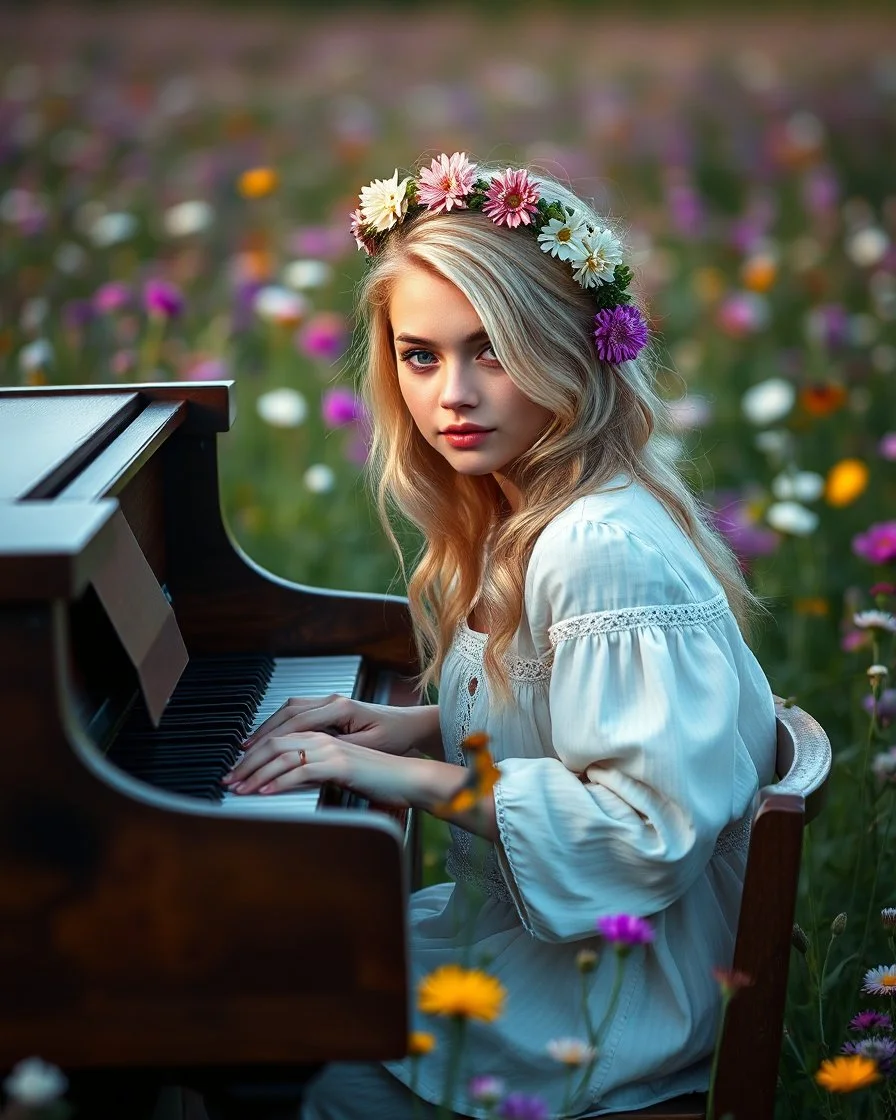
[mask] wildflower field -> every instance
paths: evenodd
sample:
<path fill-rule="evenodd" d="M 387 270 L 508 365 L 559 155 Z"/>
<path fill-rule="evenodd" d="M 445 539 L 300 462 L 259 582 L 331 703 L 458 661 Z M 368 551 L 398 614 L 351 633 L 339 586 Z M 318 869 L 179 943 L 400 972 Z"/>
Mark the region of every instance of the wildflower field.
<path fill-rule="evenodd" d="M 526 9 L 490 22 L 466 9 L 346 9 L 336 15 L 97 9 L 0 13 L 0 385 L 235 379 L 239 415 L 221 445 L 224 507 L 232 532 L 250 555 L 282 576 L 319 586 L 397 592 L 396 567 L 362 487 L 367 431 L 353 385 L 351 293 L 365 266 L 348 229 L 360 185 L 441 152 L 466 151 L 472 158 L 532 162 L 563 176 L 625 225 L 636 287 L 646 306 L 687 477 L 711 509 L 770 612 L 753 645 L 777 695 L 791 697 L 820 721 L 833 743 L 834 766 L 827 806 L 807 833 L 781 1070 L 780 1117 L 896 1115 L 896 680 L 896 205 L 896 77 L 895 20 L 858 14 L 841 21 L 781 15 L 714 25 L 598 18 L 584 9 Z M 869 1059 L 873 1077 L 850 1065 L 821 1063 L 852 1055 Z M 442 873 L 435 832 L 426 858 L 431 878 Z"/>

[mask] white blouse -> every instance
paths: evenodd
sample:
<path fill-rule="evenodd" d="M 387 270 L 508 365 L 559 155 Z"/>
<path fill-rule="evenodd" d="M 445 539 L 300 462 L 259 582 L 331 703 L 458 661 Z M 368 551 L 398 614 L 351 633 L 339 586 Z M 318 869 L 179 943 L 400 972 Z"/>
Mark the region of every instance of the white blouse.
<path fill-rule="evenodd" d="M 651 919 L 656 940 L 626 957 L 623 985 L 592 1076 L 571 1115 L 644 1107 L 676 1093 L 705 1089 L 720 1002 L 712 966 L 731 964 L 752 810 L 757 789 L 773 779 L 776 715 L 770 686 L 730 612 L 724 592 L 685 533 L 650 492 L 621 475 L 610 488 L 575 501 L 544 529 L 533 550 L 526 574 L 523 615 L 507 664 L 514 699 L 504 707 L 490 697 L 482 665 L 487 636 L 461 625 L 442 670 L 439 717 L 448 760 L 464 764 L 459 744 L 470 731 L 486 731 L 501 777 L 494 790 L 500 841 L 493 845 L 453 826 L 447 869 L 456 882 L 417 891 L 411 901 L 412 983 L 449 961 L 486 968 L 508 991 L 504 1011 L 494 1023 L 469 1022 L 456 1110 L 484 1116 L 465 1096 L 464 1085 L 476 1074 L 500 1075 L 509 1090 L 540 1094 L 559 1116 L 567 1088 L 567 1071 L 545 1049 L 550 1039 L 585 1036 L 577 952 L 601 946 L 594 927 L 598 917 L 625 912 Z M 413 1074 L 408 1060 L 386 1063 L 387 1069 L 431 1102 L 442 1100 L 450 1036 L 442 1019 L 416 1014 L 414 1028 L 437 1033 L 438 1045 Z M 609 1004 L 616 966 L 613 952 L 602 951 L 589 990 L 591 1020 L 599 1024 Z"/>

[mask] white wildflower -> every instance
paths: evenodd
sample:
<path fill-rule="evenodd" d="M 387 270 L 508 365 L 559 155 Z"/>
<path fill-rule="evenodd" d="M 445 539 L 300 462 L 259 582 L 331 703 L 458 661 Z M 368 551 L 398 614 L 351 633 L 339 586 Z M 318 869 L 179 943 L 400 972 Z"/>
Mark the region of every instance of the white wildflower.
<path fill-rule="evenodd" d="M 97 247 L 104 248 L 126 241 L 134 235 L 137 229 L 137 220 L 132 214 L 125 212 L 107 212 L 97 218 L 89 230 L 89 237 Z"/>
<path fill-rule="evenodd" d="M 889 247 L 889 238 L 884 231 L 876 227 L 868 226 L 851 234 L 847 240 L 845 248 L 848 256 L 857 266 L 867 268 L 873 267 L 883 259 Z"/>
<path fill-rule="evenodd" d="M 52 363 L 54 356 L 53 346 L 46 338 L 38 338 L 24 346 L 19 353 L 19 362 L 22 370 L 27 372 L 45 368 Z"/>
<path fill-rule="evenodd" d="M 311 493 L 320 494 L 330 492 L 334 487 L 336 479 L 333 470 L 325 464 L 317 463 L 310 466 L 304 473 L 303 480 L 306 487 Z"/>
<path fill-rule="evenodd" d="M 595 287 L 606 282 L 612 281 L 616 266 L 622 263 L 623 256 L 621 244 L 609 230 L 602 228 L 584 236 L 575 242 L 571 256 L 568 258 L 575 268 L 574 277 L 584 289 Z"/>
<path fill-rule="evenodd" d="M 189 200 L 177 204 L 168 208 L 163 215 L 163 228 L 170 237 L 185 237 L 199 233 L 210 227 L 214 219 L 214 211 L 210 204 L 203 200 Z"/>
<path fill-rule="evenodd" d="M 889 670 L 887 666 L 880 664 L 872 664 L 866 671 L 872 686 L 873 687 L 882 683 L 889 677 Z"/>
<path fill-rule="evenodd" d="M 853 624 L 860 629 L 879 629 L 891 633 L 896 633 L 896 617 L 891 613 L 879 610 L 869 610 L 853 614 Z"/>
<path fill-rule="evenodd" d="M 11 1100 L 27 1108 L 37 1108 L 48 1105 L 57 1100 L 63 1095 L 68 1086 L 68 1080 L 59 1068 L 37 1057 L 31 1057 L 17 1062 L 3 1083 L 3 1087 Z"/>
<path fill-rule="evenodd" d="M 360 207 L 364 222 L 379 233 L 390 229 L 407 213 L 408 200 L 406 194 L 410 176 L 398 183 L 398 168 L 389 180 L 374 180 L 367 186 L 362 188 L 360 194 Z"/>
<path fill-rule="evenodd" d="M 548 1054 L 555 1060 L 569 1067 L 578 1067 L 594 1060 L 596 1053 L 595 1048 L 583 1040 L 572 1038 L 560 1038 L 548 1041 L 546 1047 Z"/>
<path fill-rule="evenodd" d="M 790 450 L 793 444 L 792 434 L 787 429 L 768 429 L 757 433 L 754 439 L 754 444 L 757 449 L 772 457 L 778 457 L 783 459 Z"/>
<path fill-rule="evenodd" d="M 34 332 L 45 322 L 49 309 L 49 300 L 43 296 L 34 296 L 25 301 L 20 312 L 19 322 L 22 330 L 28 333 Z"/>
<path fill-rule="evenodd" d="M 254 311 L 264 320 L 289 325 L 297 324 L 304 316 L 307 310 L 307 303 L 304 298 L 287 288 L 275 285 L 269 285 L 260 289 L 255 296 L 253 302 Z"/>
<path fill-rule="evenodd" d="M 288 287 L 299 290 L 305 290 L 322 287 L 329 283 L 333 275 L 333 269 L 327 262 L 310 259 L 294 260 L 284 268 L 282 275 L 283 281 Z"/>
<path fill-rule="evenodd" d="M 286 428 L 299 426 L 307 417 L 308 407 L 305 398 L 296 390 L 289 388 L 282 388 L 261 394 L 256 401 L 256 408 L 259 415 L 265 422 L 273 426 Z"/>
<path fill-rule="evenodd" d="M 82 271 L 87 263 L 88 257 L 86 251 L 76 242 L 67 241 L 61 243 L 54 252 L 53 262 L 57 270 L 67 275 L 74 275 Z"/>
<path fill-rule="evenodd" d="M 741 402 L 741 410 L 749 421 L 759 426 L 775 423 L 789 414 L 796 402 L 796 389 L 792 383 L 782 378 L 770 378 L 753 386 L 744 393 Z"/>
<path fill-rule="evenodd" d="M 585 232 L 584 217 L 574 210 L 564 221 L 553 217 L 544 225 L 538 234 L 538 241 L 542 250 L 563 261 L 572 261 L 577 253 L 582 254 L 584 250 L 580 240 Z"/>
<path fill-rule="evenodd" d="M 817 514 L 795 501 L 786 500 L 774 503 L 766 510 L 766 520 L 773 529 L 794 536 L 807 536 L 814 532 L 818 526 L 819 518 Z"/>
<path fill-rule="evenodd" d="M 816 472 L 795 470 L 786 470 L 775 477 L 771 483 L 771 491 L 778 500 L 795 500 L 801 502 L 815 501 L 820 498 L 824 491 L 825 483 L 824 477 Z"/>

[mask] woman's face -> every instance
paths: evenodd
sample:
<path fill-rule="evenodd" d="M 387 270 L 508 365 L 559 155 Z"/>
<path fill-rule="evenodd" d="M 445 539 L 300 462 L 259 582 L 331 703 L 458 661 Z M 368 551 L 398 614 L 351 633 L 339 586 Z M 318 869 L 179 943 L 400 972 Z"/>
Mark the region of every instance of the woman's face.
<path fill-rule="evenodd" d="M 420 267 L 408 266 L 395 283 L 389 309 L 400 391 L 413 420 L 423 437 L 460 473 L 475 475 L 493 474 L 514 508 L 518 507 L 519 496 L 505 470 L 511 462 L 531 447 L 552 418 L 552 412 L 523 395 L 498 362 L 480 319 L 468 300 L 452 283 Z"/>

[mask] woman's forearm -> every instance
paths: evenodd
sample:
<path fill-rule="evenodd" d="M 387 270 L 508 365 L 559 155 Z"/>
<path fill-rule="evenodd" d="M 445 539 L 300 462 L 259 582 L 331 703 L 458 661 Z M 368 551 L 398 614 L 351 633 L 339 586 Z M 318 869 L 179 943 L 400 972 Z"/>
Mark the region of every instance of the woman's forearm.
<path fill-rule="evenodd" d="M 438 705 L 422 705 L 412 710 L 415 723 L 414 730 L 415 734 L 409 756 L 426 757 L 440 761 L 445 761 L 445 751 L 440 728 Z"/>
<path fill-rule="evenodd" d="M 497 841 L 499 837 L 494 797 L 491 791 L 480 797 L 472 808 L 461 811 L 452 811 L 448 807 L 455 796 L 474 775 L 465 767 L 420 757 L 408 757 L 406 777 L 409 781 L 409 792 L 408 799 L 412 805 L 491 841 Z"/>

